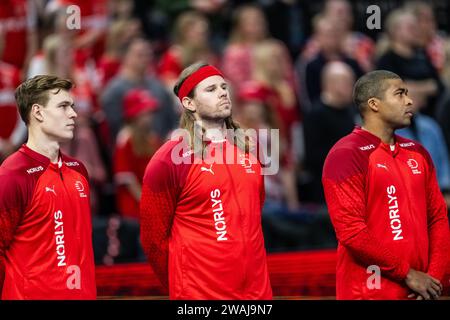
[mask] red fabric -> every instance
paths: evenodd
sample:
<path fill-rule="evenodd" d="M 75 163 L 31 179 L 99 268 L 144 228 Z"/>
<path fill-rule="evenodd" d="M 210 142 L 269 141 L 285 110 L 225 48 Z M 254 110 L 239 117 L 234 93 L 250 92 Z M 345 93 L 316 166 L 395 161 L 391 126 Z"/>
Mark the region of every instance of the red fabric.
<path fill-rule="evenodd" d="M 261 101 L 270 106 L 272 111 L 279 126 L 280 132 L 287 140 L 290 146 L 292 141 L 290 132 L 291 132 L 293 126 L 300 121 L 298 106 L 296 103 L 289 105 L 285 104 L 277 90 L 257 81 L 251 81 L 243 84 L 242 89 L 237 92 L 240 93 L 244 101 Z"/>
<path fill-rule="evenodd" d="M 389 146 L 383 143 L 375 136 L 357 127 L 352 133 L 339 141 L 332 149 L 326 159 L 323 172 L 323 182 L 327 204 L 339 243 L 338 252 L 336 291 L 338 299 L 406 299 L 409 292 L 404 280 L 410 268 L 429 273 L 441 280 L 447 264 L 449 246 L 449 231 L 446 205 L 437 185 L 434 167 L 430 157 L 423 147 L 415 142 L 396 136 L 395 152 L 391 151 Z M 371 265 L 379 266 L 381 270 L 381 290 L 369 289 L 366 284 L 369 276 L 366 268 Z"/>
<path fill-rule="evenodd" d="M 165 52 L 162 56 L 158 65 L 157 72 L 159 77 L 163 79 L 177 79 L 183 69 L 182 62 L 181 64 L 180 58 L 175 49 L 171 48 Z"/>
<path fill-rule="evenodd" d="M 195 87 L 199 83 L 205 79 L 212 76 L 217 75 L 223 77 L 222 73 L 218 69 L 211 65 L 207 65 L 200 68 L 189 76 L 184 80 L 178 93 L 178 97 L 180 101 L 190 93 Z"/>
<path fill-rule="evenodd" d="M 62 155 L 63 163 L 60 169 L 57 164 L 51 164 L 48 158 L 31 150 L 25 146 L 5 160 L 0 168 L 0 251 L 0 270 L 5 269 L 2 299 L 96 299 L 95 270 L 92 243 L 92 233 L 89 198 L 89 187 L 87 173 L 83 165 L 76 160 Z M 76 284 L 74 279 L 79 275 L 79 288 L 69 287 Z"/>
<path fill-rule="evenodd" d="M 216 159 L 225 159 L 226 152 L 236 152 L 240 163 L 233 164 L 220 164 L 218 160 L 210 165 L 192 155 L 180 156 L 184 151 L 179 149 L 183 144 L 176 141 L 169 141 L 154 156 L 146 169 L 141 204 L 141 238 L 144 249 L 153 268 L 163 284 L 169 284 L 169 294 L 171 299 L 272 299 L 272 294 L 268 273 L 261 223 L 261 201 L 263 201 L 263 177 L 260 173 L 261 169 L 257 161 L 249 155 L 245 155 L 227 142 L 209 144 L 215 151 Z M 188 163 L 176 164 L 172 159 L 171 154 L 178 155 Z M 207 156 L 206 161 L 213 159 Z"/>
<path fill-rule="evenodd" d="M 123 109 L 124 107 L 123 114 L 125 119 L 130 120 L 138 116 L 144 112 L 149 111 L 155 111 L 158 107 L 158 103 L 157 99 L 152 96 L 148 90 L 144 89 L 130 89 L 126 94 L 124 98 Z"/>
<path fill-rule="evenodd" d="M 29 28 L 27 20 L 27 0 L 2 0 L 0 3 L 0 30 L 3 30 L 4 36 L 4 48 L 3 53 L 0 57 L 1 60 L 15 66 L 16 68 L 21 69 L 25 61 L 27 50 L 27 35 Z"/>
<path fill-rule="evenodd" d="M 92 80 L 89 75 L 85 68 L 74 66 L 73 75 L 72 75 L 75 86 L 71 89 L 71 93 L 76 103 L 76 110 L 79 115 L 88 116 L 92 116 L 93 113 L 99 109 L 98 103 L 96 99 L 96 95 L 94 87 Z"/>
<path fill-rule="evenodd" d="M 16 88 L 20 83 L 20 71 L 12 65 L 0 62 L 0 124 L 0 138 L 9 139 L 19 121 L 21 121 L 16 104 L 14 93 Z"/>
<path fill-rule="evenodd" d="M 132 179 L 142 185 L 142 181 L 144 176 L 145 170 L 153 154 L 147 155 L 137 155 L 133 149 L 130 137 L 129 138 L 122 142 L 119 142 L 116 148 L 114 156 L 114 172 L 116 176 L 120 175 L 124 176 L 125 174 L 127 179 Z M 119 184 L 117 191 L 117 205 L 120 212 L 123 216 L 135 218 L 139 218 L 139 201 L 135 199 L 133 195 L 129 192 L 125 185 Z M 149 141 L 149 147 L 155 150 L 161 145 L 159 139 L 153 139 Z"/>
<path fill-rule="evenodd" d="M 253 70 L 252 59 L 252 52 L 253 46 L 249 45 L 235 44 L 231 44 L 233 45 L 228 45 L 225 49 L 222 62 L 222 70 L 226 77 L 231 83 L 236 91 L 240 89 L 242 84 L 252 79 Z"/>
<path fill-rule="evenodd" d="M 308 251 L 268 254 L 267 259 L 271 283 L 274 295 L 283 299 L 300 299 L 304 297 L 318 299 L 327 298 L 334 298 L 335 294 L 336 274 L 336 250 L 309 250 Z M 146 263 L 133 263 L 131 264 L 119 264 L 111 266 L 96 266 L 96 273 L 98 296 L 157 296 L 153 298 L 161 298 L 164 292 L 156 276 Z M 443 296 L 448 297 L 450 293 L 450 268 L 448 268 L 442 283 L 444 287 Z"/>
<path fill-rule="evenodd" d="M 443 71 L 446 63 L 446 51 L 445 47 L 446 43 L 446 39 L 441 36 L 437 34 L 436 34 L 426 47 L 426 51 L 433 65 L 438 71 L 440 74 Z"/>
<path fill-rule="evenodd" d="M 117 58 L 113 58 L 103 55 L 100 59 L 98 63 L 97 70 L 101 77 L 101 86 L 104 87 L 108 84 L 110 80 L 118 74 L 121 64 L 121 60 Z"/>

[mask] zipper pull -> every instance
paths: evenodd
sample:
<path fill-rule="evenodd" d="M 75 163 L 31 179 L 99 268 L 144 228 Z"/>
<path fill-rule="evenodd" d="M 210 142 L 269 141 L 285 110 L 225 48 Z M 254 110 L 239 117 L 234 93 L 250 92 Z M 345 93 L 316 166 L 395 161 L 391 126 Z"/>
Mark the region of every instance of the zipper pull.
<path fill-rule="evenodd" d="M 58 164 L 58 168 L 60 176 L 62 181 L 64 181 L 64 179 L 62 173 L 62 167 L 63 163 L 61 158 L 59 158 Z"/>

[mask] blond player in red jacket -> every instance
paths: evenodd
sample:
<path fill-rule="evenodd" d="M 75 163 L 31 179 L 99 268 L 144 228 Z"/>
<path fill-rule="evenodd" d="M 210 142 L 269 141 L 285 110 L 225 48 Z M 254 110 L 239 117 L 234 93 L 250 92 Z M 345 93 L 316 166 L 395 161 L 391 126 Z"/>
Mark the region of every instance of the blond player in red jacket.
<path fill-rule="evenodd" d="M 194 64 L 182 72 L 174 90 L 184 108 L 179 127 L 187 129 L 191 144 L 184 139 L 170 141 L 163 145 L 152 158 L 145 172 L 141 201 L 141 236 L 143 247 L 155 272 L 163 284 L 169 288 L 170 299 L 271 299 L 272 295 L 267 266 L 261 223 L 261 211 L 264 200 L 264 182 L 259 161 L 239 142 L 225 138 L 224 130 L 237 128 L 231 117 L 231 104 L 228 87 L 220 71 L 210 65 Z M 226 162 L 227 155 L 235 156 L 236 161 Z M 200 138 L 200 148 L 196 149 L 195 143 Z M 195 121 L 201 121 L 201 127 L 196 128 Z M 201 137 L 202 130 L 206 130 L 205 135 Z"/>
<path fill-rule="evenodd" d="M 399 76 L 389 71 L 379 70 L 366 74 L 357 81 L 354 88 L 354 100 L 360 111 L 364 126 L 355 128 L 353 132 L 336 143 L 329 153 L 325 162 L 322 179 L 328 208 L 338 240 L 337 287 L 337 299 L 438 299 L 442 292 L 442 281 L 449 258 L 449 229 L 446 204 L 437 183 L 435 168 L 427 151 L 417 142 L 405 139 L 394 134 L 395 130 L 410 125 L 414 110 L 406 85 Z"/>
<path fill-rule="evenodd" d="M 70 81 L 46 75 L 33 77 L 21 84 L 16 90 L 16 98 L 21 116 L 28 128 L 28 141 L 20 149 L 5 160 L 0 168 L 0 290 L 2 299 L 96 299 L 95 271 L 92 244 L 88 177 L 85 167 L 78 161 L 62 154 L 59 149 L 59 143 L 72 139 L 77 114 L 74 110 L 74 102 L 69 92 L 73 85 Z"/>

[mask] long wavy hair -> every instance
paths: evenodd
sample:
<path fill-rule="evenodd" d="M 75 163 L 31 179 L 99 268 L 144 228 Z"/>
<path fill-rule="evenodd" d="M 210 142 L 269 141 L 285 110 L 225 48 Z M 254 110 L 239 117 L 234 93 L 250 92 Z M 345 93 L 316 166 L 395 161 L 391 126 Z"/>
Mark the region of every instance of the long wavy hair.
<path fill-rule="evenodd" d="M 184 108 L 183 109 L 180 120 L 179 127 L 186 130 L 189 134 L 190 147 L 194 150 L 194 146 L 200 144 L 196 144 L 195 139 L 199 139 L 203 142 L 201 144 L 204 150 L 206 146 L 203 136 L 205 133 L 205 128 L 196 128 L 194 112 L 188 109 Z M 231 115 L 223 120 L 227 129 L 232 129 L 234 133 L 232 143 L 245 152 L 248 153 L 252 145 L 250 138 L 245 134 L 238 123 L 233 120 Z M 198 62 L 189 66 L 182 71 L 174 87 L 173 91 L 177 97 L 182 84 L 189 76 L 202 67 L 209 65 L 209 64 L 202 62 Z M 192 99 L 195 95 L 195 88 L 186 96 Z"/>

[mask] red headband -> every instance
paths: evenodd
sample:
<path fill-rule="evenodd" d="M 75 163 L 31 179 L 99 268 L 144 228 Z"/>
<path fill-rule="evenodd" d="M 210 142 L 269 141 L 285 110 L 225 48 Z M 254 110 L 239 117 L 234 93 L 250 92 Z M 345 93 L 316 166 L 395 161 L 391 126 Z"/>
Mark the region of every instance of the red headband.
<path fill-rule="evenodd" d="M 180 101 L 189 94 L 196 85 L 203 80 L 211 76 L 218 75 L 223 77 L 223 74 L 216 68 L 212 66 L 208 65 L 200 68 L 185 79 L 185 80 L 182 84 L 180 89 L 178 93 L 178 97 Z"/>

